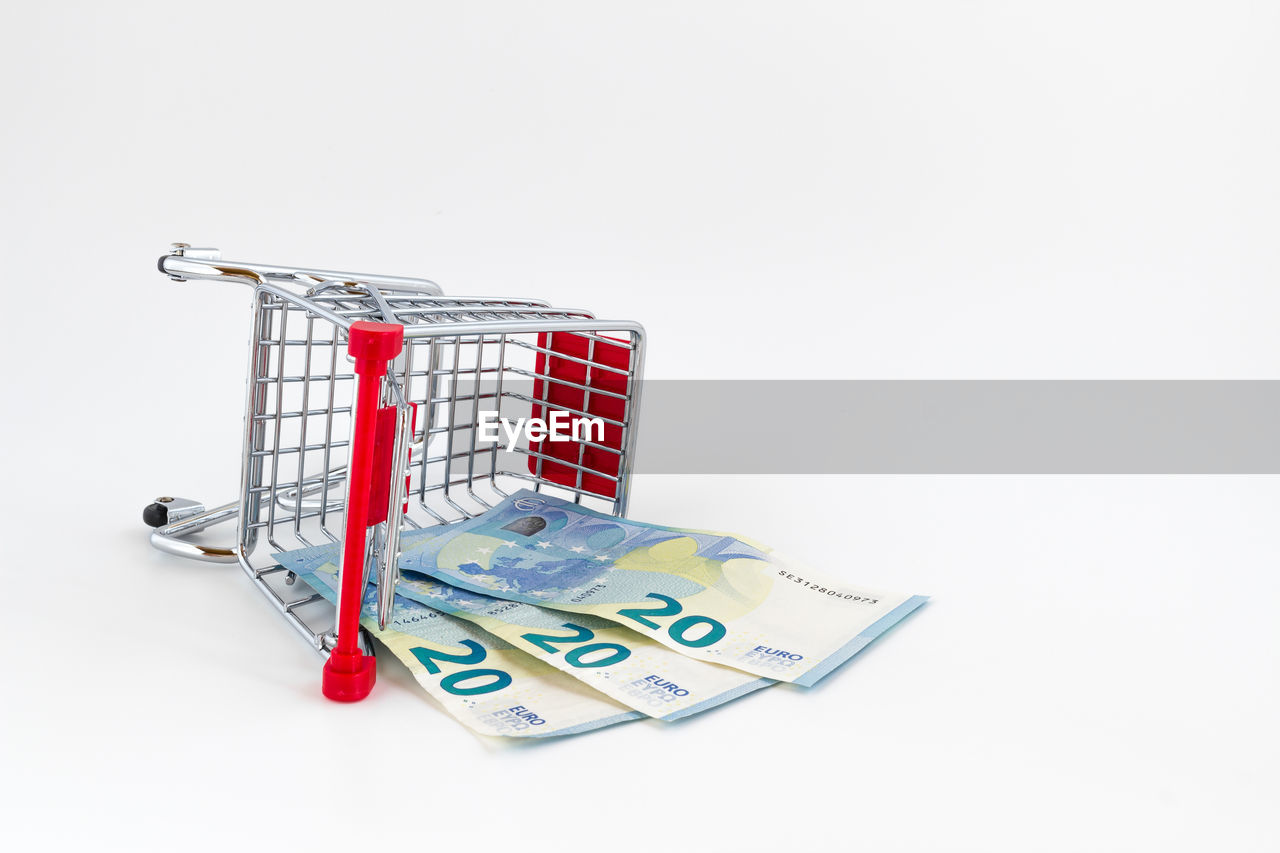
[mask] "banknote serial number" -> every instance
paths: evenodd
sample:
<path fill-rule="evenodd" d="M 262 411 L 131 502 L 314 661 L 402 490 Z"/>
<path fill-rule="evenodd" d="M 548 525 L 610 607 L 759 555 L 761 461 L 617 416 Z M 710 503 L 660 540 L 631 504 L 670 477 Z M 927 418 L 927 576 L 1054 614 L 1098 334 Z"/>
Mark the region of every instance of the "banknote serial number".
<path fill-rule="evenodd" d="M 858 603 L 874 605 L 879 603 L 879 599 L 875 597 L 848 593 L 833 589 L 811 582 L 804 578 L 784 570 L 779 570 L 778 575 L 790 581 L 824 595 L 831 597 Z"/>

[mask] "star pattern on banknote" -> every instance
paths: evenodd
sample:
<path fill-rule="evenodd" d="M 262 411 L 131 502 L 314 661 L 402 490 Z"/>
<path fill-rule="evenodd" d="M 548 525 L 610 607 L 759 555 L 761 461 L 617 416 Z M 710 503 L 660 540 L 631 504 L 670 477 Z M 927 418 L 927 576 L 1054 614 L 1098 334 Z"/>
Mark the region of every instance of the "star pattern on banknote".
<path fill-rule="evenodd" d="M 569 550 L 574 553 L 585 553 L 587 549 L 582 546 L 575 546 Z"/>
<path fill-rule="evenodd" d="M 592 559 L 602 562 L 606 562 L 611 559 L 606 555 L 597 555 Z"/>
<path fill-rule="evenodd" d="M 549 542 L 545 540 L 538 542 L 536 547 L 543 548 L 543 549 L 552 547 L 552 544 Z"/>
<path fill-rule="evenodd" d="M 503 542 L 503 543 L 500 547 L 518 547 L 518 543 L 512 540 L 508 540 Z"/>
<path fill-rule="evenodd" d="M 481 547 L 476 549 L 476 552 L 482 554 L 490 554 L 495 549 L 486 547 Z"/>

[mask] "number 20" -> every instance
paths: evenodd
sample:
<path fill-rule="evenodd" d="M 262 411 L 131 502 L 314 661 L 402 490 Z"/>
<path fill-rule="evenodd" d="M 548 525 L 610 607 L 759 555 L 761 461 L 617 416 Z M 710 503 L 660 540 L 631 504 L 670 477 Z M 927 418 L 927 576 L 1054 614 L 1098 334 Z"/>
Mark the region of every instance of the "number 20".
<path fill-rule="evenodd" d="M 482 695 L 500 690 L 512 684 L 512 676 L 503 670 L 493 669 L 470 669 L 452 673 L 440 679 L 440 687 L 450 694 L 457 695 Z M 469 651 L 461 654 L 452 653 L 420 647 L 411 648 L 412 653 L 430 674 L 438 674 L 441 670 L 436 661 L 441 661 L 469 665 L 480 663 L 487 657 L 487 650 L 480 644 L 465 638 L 460 644 Z M 489 677 L 491 681 L 468 687 L 463 684 L 474 679 Z"/>
<path fill-rule="evenodd" d="M 669 626 L 668 633 L 676 642 L 689 647 L 700 648 L 712 645 L 725 637 L 727 630 L 723 624 L 709 617 L 692 615 L 679 618 Z M 660 630 L 660 626 L 649 617 L 673 616 L 681 613 L 684 609 L 680 602 L 668 596 L 657 593 L 650 593 L 646 596 L 662 603 L 659 608 L 626 608 L 618 610 L 618 615 L 628 618 L 651 629 Z M 687 635 L 693 627 L 702 624 L 708 625 L 707 631 L 700 637 L 689 639 Z"/>
<path fill-rule="evenodd" d="M 627 659 L 631 655 L 631 650 L 616 643 L 592 643 L 571 650 L 565 654 L 565 660 L 572 666 L 580 668 L 608 667 Z M 570 623 L 564 623 L 562 627 L 576 632 L 574 637 L 560 637 L 553 635 L 533 633 L 522 634 L 522 639 L 552 654 L 558 653 L 556 645 L 583 643 L 594 638 L 594 632 L 585 627 Z M 607 653 L 597 657 L 593 657 L 598 651 Z"/>

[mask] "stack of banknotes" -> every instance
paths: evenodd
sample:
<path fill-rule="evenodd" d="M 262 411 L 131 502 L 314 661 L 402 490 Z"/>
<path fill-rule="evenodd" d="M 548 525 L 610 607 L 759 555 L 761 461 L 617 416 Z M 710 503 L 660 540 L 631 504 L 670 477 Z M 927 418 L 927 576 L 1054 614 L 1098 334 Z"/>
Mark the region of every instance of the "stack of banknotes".
<path fill-rule="evenodd" d="M 392 621 L 381 631 L 374 620 L 376 589 L 368 585 L 362 624 L 410 669 L 418 681 L 455 719 L 488 736 L 536 737 L 573 734 L 643 717 L 669 721 L 695 714 L 779 682 L 811 687 L 925 602 L 923 596 L 884 593 L 818 577 L 754 543 L 729 535 L 647 524 L 602 514 L 549 495 L 521 490 L 481 516 L 454 525 L 403 532 L 400 578 Z M 331 601 L 337 599 L 339 547 L 328 545 L 277 554 L 276 559 Z"/>

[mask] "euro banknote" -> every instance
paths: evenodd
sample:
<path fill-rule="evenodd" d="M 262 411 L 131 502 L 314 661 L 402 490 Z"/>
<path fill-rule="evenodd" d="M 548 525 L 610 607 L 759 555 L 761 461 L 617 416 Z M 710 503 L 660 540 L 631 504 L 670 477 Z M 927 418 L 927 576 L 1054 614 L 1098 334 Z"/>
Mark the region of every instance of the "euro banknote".
<path fill-rule="evenodd" d="M 734 669 L 686 657 L 646 636 L 612 622 L 585 613 L 569 618 L 562 612 L 498 598 L 454 587 L 416 572 L 404 572 L 397 588 L 398 595 L 467 621 L 622 703 L 651 717 L 671 721 L 701 712 L 777 682 Z M 316 571 L 334 573 L 340 552 L 336 543 L 281 555 L 278 559 L 310 565 Z M 404 531 L 399 542 L 403 553 L 409 553 L 424 545 L 443 528 Z"/>
<path fill-rule="evenodd" d="M 664 527 L 606 515 L 552 496 L 522 489 L 481 516 L 446 527 L 439 535 L 402 555 L 401 568 L 423 573 L 456 587 L 517 602 L 595 616 L 634 629 L 685 655 L 735 668 L 763 677 L 810 687 L 926 601 L 926 597 L 875 591 L 820 577 L 759 546 L 728 535 Z"/>
<path fill-rule="evenodd" d="M 420 685 L 454 717 L 480 734 L 514 737 L 542 737 L 575 734 L 642 717 L 642 713 L 626 707 L 473 626 L 414 601 L 397 597 L 390 628 L 379 631 L 376 624 L 376 587 L 368 585 L 361 624 L 408 667 Z M 290 569 L 331 602 L 336 600 L 336 568 L 328 558 L 308 558 L 294 553 L 277 555 L 278 562 Z"/>

